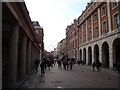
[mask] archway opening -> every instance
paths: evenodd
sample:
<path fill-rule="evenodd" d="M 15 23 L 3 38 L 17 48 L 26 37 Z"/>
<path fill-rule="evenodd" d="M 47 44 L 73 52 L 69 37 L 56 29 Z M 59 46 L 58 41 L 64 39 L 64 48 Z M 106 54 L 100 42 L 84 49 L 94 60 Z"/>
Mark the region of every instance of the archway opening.
<path fill-rule="evenodd" d="M 82 50 L 80 49 L 79 53 L 80 51 L 80 62 L 82 59 Z"/>
<path fill-rule="evenodd" d="M 86 49 L 84 47 L 83 52 L 83 59 L 85 65 L 86 63 Z"/>
<path fill-rule="evenodd" d="M 107 42 L 104 42 L 102 46 L 102 63 L 103 67 L 108 68 L 109 68 L 109 46 Z"/>
<path fill-rule="evenodd" d="M 99 48 L 97 44 L 96 44 L 94 48 L 94 60 L 95 62 L 99 62 Z"/>
<path fill-rule="evenodd" d="M 90 46 L 88 49 L 88 65 L 91 65 L 92 63 L 92 50 Z"/>
<path fill-rule="evenodd" d="M 120 38 L 118 38 L 114 40 L 113 45 L 113 61 L 117 63 L 120 63 Z"/>

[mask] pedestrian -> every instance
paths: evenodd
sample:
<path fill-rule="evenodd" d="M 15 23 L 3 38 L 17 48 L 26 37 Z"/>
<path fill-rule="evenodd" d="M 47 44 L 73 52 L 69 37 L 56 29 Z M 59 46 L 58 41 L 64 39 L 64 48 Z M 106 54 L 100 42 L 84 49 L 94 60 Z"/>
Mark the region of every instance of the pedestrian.
<path fill-rule="evenodd" d="M 67 59 L 66 62 L 65 62 L 67 67 L 67 71 L 69 69 L 69 65 L 70 63 Z"/>
<path fill-rule="evenodd" d="M 43 59 L 40 65 L 41 69 L 41 74 L 44 73 L 45 73 L 45 61 Z"/>
<path fill-rule="evenodd" d="M 117 70 L 117 64 L 114 60 L 113 63 L 113 69 L 115 73 Z"/>
<path fill-rule="evenodd" d="M 96 61 L 96 65 L 97 71 L 100 71 L 100 69 L 102 65 L 102 63 L 98 61 L 97 63 Z"/>
<path fill-rule="evenodd" d="M 35 60 L 35 68 L 37 74 L 39 64 L 40 62 L 38 58 Z"/>
<path fill-rule="evenodd" d="M 48 69 L 50 70 L 51 65 L 51 61 L 49 59 L 47 65 L 48 63 Z"/>
<path fill-rule="evenodd" d="M 92 63 L 93 71 L 95 71 L 95 69 L 96 63 L 94 62 Z"/>
<path fill-rule="evenodd" d="M 98 65 L 99 63 L 99 71 L 100 71 L 102 67 L 102 63 L 99 61 Z"/>
<path fill-rule="evenodd" d="M 120 73 L 120 61 L 118 61 L 117 66 L 117 72 Z"/>
<path fill-rule="evenodd" d="M 63 67 L 66 71 L 66 61 L 63 61 Z"/>
<path fill-rule="evenodd" d="M 73 62 L 71 59 L 70 64 L 70 70 L 72 70 Z"/>
<path fill-rule="evenodd" d="M 58 67 L 62 68 L 61 67 L 61 61 L 59 60 L 56 62 L 58 63 Z"/>

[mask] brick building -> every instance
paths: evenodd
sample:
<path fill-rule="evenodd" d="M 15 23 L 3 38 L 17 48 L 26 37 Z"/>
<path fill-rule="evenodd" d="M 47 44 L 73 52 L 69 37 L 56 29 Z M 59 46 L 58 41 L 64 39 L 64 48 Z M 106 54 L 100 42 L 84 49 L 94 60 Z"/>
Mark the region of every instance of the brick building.
<path fill-rule="evenodd" d="M 44 46 L 44 31 L 42 27 L 40 26 L 38 21 L 32 21 L 33 27 L 34 25 L 34 31 L 35 29 L 34 33 L 35 31 L 35 35 L 39 44 L 40 50 L 40 58 L 41 60 L 43 56 Z"/>
<path fill-rule="evenodd" d="M 73 57 L 77 59 L 75 60 L 82 60 L 88 65 L 92 65 L 90 64 L 94 61 L 98 61 L 102 62 L 103 66 L 109 68 L 113 66 L 113 61 L 120 62 L 120 1 L 117 2 L 90 2 L 86 7 L 85 12 L 84 10 L 80 16 L 79 16 L 77 20 L 74 20 L 74 23 L 66 28 L 66 40 L 67 52 L 65 53 L 68 53 L 69 57 Z"/>

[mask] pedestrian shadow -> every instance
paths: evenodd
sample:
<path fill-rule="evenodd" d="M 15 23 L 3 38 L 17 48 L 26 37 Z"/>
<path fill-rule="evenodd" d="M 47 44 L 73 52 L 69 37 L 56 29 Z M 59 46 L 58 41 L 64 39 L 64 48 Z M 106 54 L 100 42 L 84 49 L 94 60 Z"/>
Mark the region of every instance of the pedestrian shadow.
<path fill-rule="evenodd" d="M 45 76 L 45 73 L 41 73 L 40 76 L 43 77 Z"/>

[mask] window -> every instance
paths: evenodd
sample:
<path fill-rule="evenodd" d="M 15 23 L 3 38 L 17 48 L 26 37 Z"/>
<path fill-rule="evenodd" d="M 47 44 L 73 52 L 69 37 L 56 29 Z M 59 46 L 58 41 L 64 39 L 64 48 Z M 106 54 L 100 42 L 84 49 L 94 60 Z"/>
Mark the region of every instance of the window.
<path fill-rule="evenodd" d="M 83 41 L 84 42 L 86 42 L 86 34 L 84 32 Z"/>
<path fill-rule="evenodd" d="M 39 30 L 34 31 L 37 33 L 35 34 L 39 34 Z"/>
<path fill-rule="evenodd" d="M 90 14 L 90 8 L 88 11 L 88 14 Z"/>
<path fill-rule="evenodd" d="M 93 36 L 98 37 L 99 35 L 98 29 L 97 25 L 94 29 L 94 33 L 95 35 Z"/>
<path fill-rule="evenodd" d="M 102 16 L 105 16 L 106 14 L 106 9 L 105 4 L 102 8 Z"/>
<path fill-rule="evenodd" d="M 83 29 L 84 30 L 86 30 L 86 24 L 84 22 Z"/>
<path fill-rule="evenodd" d="M 84 17 L 85 19 L 85 14 Z"/>
<path fill-rule="evenodd" d="M 89 30 L 88 35 L 88 40 L 91 40 L 92 39 L 91 30 Z"/>
<path fill-rule="evenodd" d="M 117 12 L 114 16 L 114 27 L 115 29 L 119 28 L 119 14 Z"/>
<path fill-rule="evenodd" d="M 112 7 L 113 9 L 118 6 L 118 2 L 115 0 L 115 2 L 112 2 Z"/>
<path fill-rule="evenodd" d="M 103 34 L 107 33 L 107 24 L 105 20 L 102 24 L 102 30 Z"/>
<path fill-rule="evenodd" d="M 82 42 L 82 37 L 80 37 L 80 45 Z"/>
<path fill-rule="evenodd" d="M 97 4 L 98 3 L 94 2 L 93 7 L 95 8 Z"/>
<path fill-rule="evenodd" d="M 96 12 L 94 15 L 94 22 L 98 21 L 98 17 Z"/>
<path fill-rule="evenodd" d="M 91 18 L 89 18 L 88 21 L 88 26 L 91 26 Z"/>

